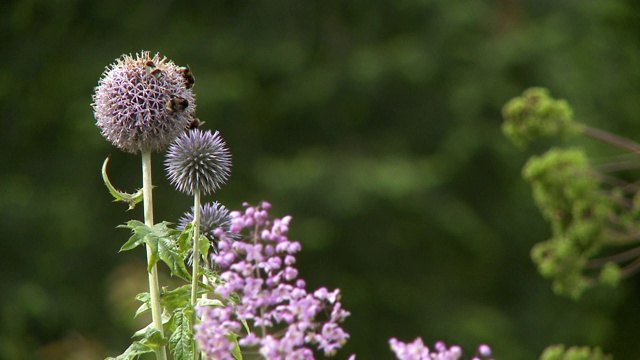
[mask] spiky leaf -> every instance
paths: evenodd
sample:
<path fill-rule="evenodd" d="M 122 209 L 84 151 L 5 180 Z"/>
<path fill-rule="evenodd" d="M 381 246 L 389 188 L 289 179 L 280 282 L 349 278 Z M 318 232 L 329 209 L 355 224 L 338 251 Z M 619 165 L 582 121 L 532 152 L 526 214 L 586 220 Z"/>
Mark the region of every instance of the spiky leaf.
<path fill-rule="evenodd" d="M 192 315 L 192 311 L 190 307 L 186 307 L 175 310 L 174 314 L 174 324 L 175 328 L 169 340 L 169 348 L 175 360 L 192 359 L 194 351 L 193 327 L 191 323 Z"/>
<path fill-rule="evenodd" d="M 107 157 L 104 162 L 102 168 L 102 174 L 103 180 L 111 195 L 114 197 L 115 201 L 121 201 L 127 203 L 129 206 L 128 210 L 134 209 L 136 204 L 142 201 L 143 197 L 143 193 L 142 189 L 137 190 L 136 192 L 131 194 L 117 190 L 111 183 L 107 175 L 107 165 L 110 157 Z"/>

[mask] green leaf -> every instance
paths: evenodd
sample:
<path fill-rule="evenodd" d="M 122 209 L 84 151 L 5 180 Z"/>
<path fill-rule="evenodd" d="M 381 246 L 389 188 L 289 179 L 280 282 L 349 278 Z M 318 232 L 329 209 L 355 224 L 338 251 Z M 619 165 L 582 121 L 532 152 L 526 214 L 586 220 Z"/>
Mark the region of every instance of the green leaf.
<path fill-rule="evenodd" d="M 154 348 L 154 349 L 167 344 L 167 339 L 163 335 L 161 331 L 154 326 L 148 326 L 145 332 L 144 339 L 147 344 Z"/>
<path fill-rule="evenodd" d="M 184 232 L 169 228 L 170 223 L 164 222 L 156 224 L 150 227 L 139 221 L 133 220 L 119 227 L 131 229 L 133 234 L 127 242 L 122 246 L 121 251 L 132 249 L 144 243 L 150 246 L 151 252 L 148 263 L 148 271 L 150 271 L 160 259 L 169 266 L 171 273 L 184 279 L 190 281 L 191 277 L 184 263 L 184 259 L 186 252 L 178 245 Z"/>
<path fill-rule="evenodd" d="M 142 303 L 135 313 L 134 318 L 141 314 L 150 310 L 150 295 L 148 292 L 144 292 L 137 295 L 136 296 L 136 300 L 141 301 Z"/>
<path fill-rule="evenodd" d="M 189 307 L 185 307 L 175 311 L 174 316 L 175 328 L 169 340 L 169 348 L 175 360 L 189 359 L 193 359 L 194 345 L 193 331 L 191 321 L 193 312 Z"/>
<path fill-rule="evenodd" d="M 120 201 L 128 203 L 129 207 L 128 210 L 134 209 L 136 204 L 142 201 L 143 197 L 143 193 L 142 189 L 137 190 L 136 192 L 131 194 L 117 190 L 111 183 L 107 175 L 107 165 L 110 157 L 107 157 L 104 162 L 102 168 L 102 175 L 104 183 L 115 200 L 113 201 Z"/>
<path fill-rule="evenodd" d="M 209 240 L 206 236 L 202 235 L 201 235 L 199 239 L 199 245 L 198 243 L 199 248 L 199 252 L 201 257 L 202 258 L 208 263 L 209 260 L 207 258 L 211 242 Z"/>
<path fill-rule="evenodd" d="M 224 306 L 224 305 L 221 300 L 215 299 L 208 299 L 198 298 L 197 301 L 197 306 Z"/>
<path fill-rule="evenodd" d="M 174 289 L 163 293 L 160 300 L 162 307 L 172 312 L 177 309 L 184 308 L 190 304 L 191 289 L 191 285 L 184 285 Z"/>
<path fill-rule="evenodd" d="M 182 253 L 186 255 L 186 254 L 191 248 L 191 240 L 193 236 L 193 221 L 186 224 L 185 228 L 178 237 L 177 242 L 178 247 Z"/>
<path fill-rule="evenodd" d="M 246 319 L 242 318 L 244 319 L 240 319 L 240 320 L 244 327 L 246 332 L 248 333 L 252 332 L 250 330 L 250 328 L 246 320 Z"/>
<path fill-rule="evenodd" d="M 147 235 L 151 232 L 151 229 L 143 223 L 139 221 L 135 220 L 131 220 L 125 225 L 121 225 L 117 227 L 122 228 L 127 228 L 132 230 L 133 234 L 125 244 L 121 247 L 120 252 L 130 250 L 144 243 Z"/>
<path fill-rule="evenodd" d="M 151 323 L 149 324 L 143 328 L 136 331 L 132 336 L 132 338 L 140 337 L 144 337 L 148 329 L 153 327 L 153 323 Z"/>
<path fill-rule="evenodd" d="M 132 338 L 138 337 L 142 337 L 141 342 L 148 345 L 154 349 L 167 344 L 167 339 L 163 337 L 162 333 L 155 327 L 152 322 L 143 328 L 135 332 L 132 336 Z"/>
<path fill-rule="evenodd" d="M 157 245 L 157 249 L 160 259 L 168 265 L 172 274 L 180 277 L 188 281 L 192 278 L 184 263 L 184 256 L 177 245 L 177 241 L 170 237 L 158 237 Z"/>
<path fill-rule="evenodd" d="M 200 266 L 198 271 L 198 275 L 199 274 L 203 276 L 206 277 L 208 285 L 207 286 L 211 288 L 209 291 L 213 291 L 214 286 L 219 280 L 218 273 L 215 271 L 205 266 Z"/>
<path fill-rule="evenodd" d="M 612 356 L 602 353 L 601 349 L 596 347 L 592 348 L 585 346 L 582 347 L 578 346 L 573 346 L 568 348 L 564 345 L 560 344 L 558 345 L 553 345 L 546 348 L 539 359 L 542 360 L 612 360 Z"/>
<path fill-rule="evenodd" d="M 190 306 L 191 296 L 191 285 L 187 284 L 166 292 L 162 294 L 160 299 L 162 307 L 170 312 L 174 312 L 177 309 L 188 307 Z M 197 295 L 201 295 L 210 292 L 212 288 L 200 282 L 199 283 Z M 222 303 L 218 300 L 208 300 L 212 302 L 205 305 L 222 306 Z M 201 301 L 206 299 L 197 299 Z"/>
<path fill-rule="evenodd" d="M 134 360 L 139 356 L 144 354 L 153 352 L 155 350 L 150 346 L 141 342 L 135 341 L 120 355 L 116 357 L 110 357 L 105 360 Z"/>
<path fill-rule="evenodd" d="M 226 335 L 227 339 L 233 343 L 234 345 L 233 349 L 231 351 L 232 354 L 236 360 L 241 360 L 243 359 L 240 347 L 238 341 L 239 336 L 238 335 L 234 333 L 229 333 L 231 334 Z"/>

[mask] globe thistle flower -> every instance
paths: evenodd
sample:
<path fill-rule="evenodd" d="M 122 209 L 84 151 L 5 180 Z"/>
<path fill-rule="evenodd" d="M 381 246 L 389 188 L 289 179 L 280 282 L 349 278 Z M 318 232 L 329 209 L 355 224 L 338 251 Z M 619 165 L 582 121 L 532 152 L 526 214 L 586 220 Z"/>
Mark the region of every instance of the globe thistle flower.
<path fill-rule="evenodd" d="M 213 257 L 218 252 L 217 247 L 221 236 L 233 236 L 228 232 L 230 231 L 231 219 L 228 209 L 223 205 L 217 202 L 200 205 L 200 231 L 211 243 L 209 257 Z M 192 208 L 190 212 L 185 213 L 184 216 L 179 219 L 178 228 L 184 230 L 188 223 L 194 221 L 194 209 Z M 188 263 L 191 264 L 192 260 L 191 256 L 192 250 L 190 251 Z"/>
<path fill-rule="evenodd" d="M 214 192 L 230 177 L 231 155 L 218 131 L 212 134 L 210 130 L 204 131 L 197 129 L 193 129 L 178 136 L 168 149 L 165 164 L 169 180 L 179 191 L 192 195 L 198 192 L 203 196 Z"/>
<path fill-rule="evenodd" d="M 102 75 L 94 92 L 92 105 L 96 122 L 103 136 L 118 148 L 134 154 L 140 151 L 163 151 L 193 120 L 195 109 L 195 97 L 185 78 L 184 70 L 166 58 L 156 54 L 152 57 L 147 50 L 135 55 L 123 55 L 107 68 Z"/>

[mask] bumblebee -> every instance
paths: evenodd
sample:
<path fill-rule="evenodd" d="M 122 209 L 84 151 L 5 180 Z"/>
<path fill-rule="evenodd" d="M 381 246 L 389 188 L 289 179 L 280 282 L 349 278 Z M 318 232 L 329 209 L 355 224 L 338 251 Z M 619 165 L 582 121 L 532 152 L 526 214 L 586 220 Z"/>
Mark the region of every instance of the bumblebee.
<path fill-rule="evenodd" d="M 188 130 L 191 130 L 199 128 L 199 127 L 205 123 L 205 122 L 195 117 L 187 127 Z"/>
<path fill-rule="evenodd" d="M 186 67 L 182 67 L 179 69 L 183 76 L 185 81 L 185 86 L 188 90 L 189 89 L 193 86 L 195 82 L 195 78 L 192 73 L 189 66 L 187 65 Z"/>
<path fill-rule="evenodd" d="M 154 71 L 159 69 L 156 69 L 156 66 L 154 62 L 150 60 L 145 63 L 145 70 L 147 75 L 151 74 Z"/>
<path fill-rule="evenodd" d="M 177 97 L 167 101 L 167 105 L 166 106 L 169 111 L 173 112 L 180 111 L 184 111 L 189 105 L 189 101 L 181 97 Z"/>
<path fill-rule="evenodd" d="M 157 68 L 154 62 L 152 61 L 147 61 L 145 64 L 145 70 L 147 75 L 151 75 L 157 79 L 161 75 L 162 71 L 161 69 Z"/>

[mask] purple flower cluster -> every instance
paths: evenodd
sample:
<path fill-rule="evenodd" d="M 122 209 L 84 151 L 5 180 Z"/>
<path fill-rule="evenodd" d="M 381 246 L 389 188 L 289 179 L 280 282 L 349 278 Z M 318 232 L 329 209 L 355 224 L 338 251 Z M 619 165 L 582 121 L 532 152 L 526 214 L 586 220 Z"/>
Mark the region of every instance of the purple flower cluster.
<path fill-rule="evenodd" d="M 444 342 L 439 341 L 434 344 L 434 351 L 432 351 L 423 343 L 422 339 L 418 337 L 412 343 L 404 343 L 394 338 L 390 338 L 389 342 L 391 349 L 399 360 L 456 360 L 460 358 L 463 352 L 460 346 L 454 345 L 448 347 Z M 470 360 L 478 360 L 485 359 L 490 360 L 491 350 L 489 346 L 485 344 L 478 345 L 476 355 Z"/>
<path fill-rule="evenodd" d="M 195 336 L 201 350 L 214 359 L 234 359 L 230 351 L 234 348 L 233 339 L 238 335 L 238 343 L 244 351 L 257 351 L 264 359 L 279 360 L 314 360 L 314 350 L 320 350 L 327 356 L 333 355 L 347 340 L 349 336 L 339 325 L 350 313 L 341 307 L 339 290 L 330 291 L 323 287 L 309 294 L 305 289 L 305 281 L 298 278 L 295 254 L 302 249 L 300 243 L 287 238 L 290 216 L 272 220 L 268 215 L 269 203 L 263 202 L 255 207 L 245 204 L 245 212 L 231 211 L 230 237 L 221 228 L 215 232 L 220 239 L 214 261 L 220 267 L 222 284 L 215 289 L 220 298 L 227 299 L 224 306 L 202 306 L 197 309 L 202 322 L 195 326 Z"/>

